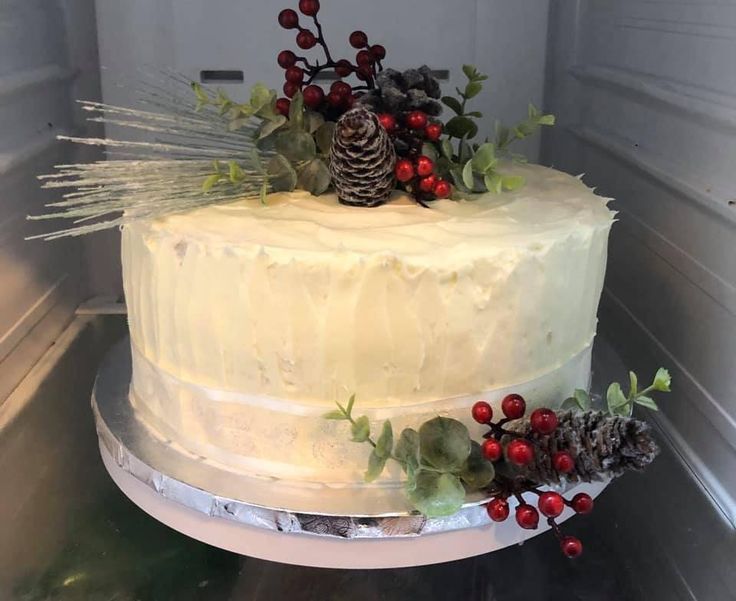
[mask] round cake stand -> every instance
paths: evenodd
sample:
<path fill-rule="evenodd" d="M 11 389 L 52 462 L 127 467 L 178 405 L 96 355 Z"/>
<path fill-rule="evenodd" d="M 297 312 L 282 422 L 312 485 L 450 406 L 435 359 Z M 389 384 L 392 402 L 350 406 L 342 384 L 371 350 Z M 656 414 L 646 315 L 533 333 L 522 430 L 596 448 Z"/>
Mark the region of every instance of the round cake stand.
<path fill-rule="evenodd" d="M 171 441 L 163 440 L 135 419 L 127 397 L 127 385 L 130 379 L 130 364 L 127 343 L 123 342 L 111 351 L 100 370 L 92 399 L 103 462 L 113 480 L 127 497 L 147 513 L 164 524 L 199 541 L 239 554 L 282 563 L 325 568 L 368 569 L 407 567 L 446 562 L 487 553 L 520 543 L 549 529 L 543 521 L 535 531 L 521 530 L 512 518 L 500 524 L 490 522 L 477 502 L 470 503 L 453 517 L 428 520 L 409 514 L 404 506 L 397 506 L 393 512 L 379 504 L 374 512 L 368 510 L 376 504 L 370 499 L 348 515 L 332 512 L 342 501 L 338 493 L 336 502 L 329 499 L 330 491 L 321 490 L 302 498 L 280 491 L 277 484 L 253 480 L 227 472 L 179 449 Z M 576 485 L 567 493 L 586 492 L 595 498 L 605 487 L 607 482 Z M 322 499 L 329 511 L 314 511 L 316 499 Z M 561 522 L 574 515 L 569 508 L 557 521 Z M 264 490 L 277 490 L 271 504 Z"/>

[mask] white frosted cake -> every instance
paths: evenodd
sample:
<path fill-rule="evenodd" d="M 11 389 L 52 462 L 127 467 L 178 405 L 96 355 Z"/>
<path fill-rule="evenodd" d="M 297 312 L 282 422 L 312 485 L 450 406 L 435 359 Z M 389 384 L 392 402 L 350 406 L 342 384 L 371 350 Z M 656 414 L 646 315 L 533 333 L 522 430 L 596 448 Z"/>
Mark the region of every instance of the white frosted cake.
<path fill-rule="evenodd" d="M 577 387 L 587 387 L 598 304 L 603 282 L 608 234 L 614 217 L 605 202 L 575 177 L 538 166 L 516 166 L 528 183 L 516 193 L 489 194 L 472 201 L 437 200 L 428 210 L 397 193 L 392 203 L 371 209 L 343 206 L 330 194 L 314 197 L 303 191 L 270 195 L 265 207 L 256 198 L 125 226 L 122 253 L 133 357 L 132 402 L 141 420 L 180 446 L 212 462 L 250 475 L 328 486 L 389 486 L 400 474 L 388 471 L 376 484 L 363 484 L 363 471 L 370 448 L 346 441 L 344 424 L 323 420 L 322 415 L 355 393 L 357 408 L 377 423 L 390 417 L 396 431 L 439 414 L 458 418 L 477 434 L 469 409 L 480 397 L 496 403 L 509 391 L 523 393 L 530 405 L 556 406 Z"/>

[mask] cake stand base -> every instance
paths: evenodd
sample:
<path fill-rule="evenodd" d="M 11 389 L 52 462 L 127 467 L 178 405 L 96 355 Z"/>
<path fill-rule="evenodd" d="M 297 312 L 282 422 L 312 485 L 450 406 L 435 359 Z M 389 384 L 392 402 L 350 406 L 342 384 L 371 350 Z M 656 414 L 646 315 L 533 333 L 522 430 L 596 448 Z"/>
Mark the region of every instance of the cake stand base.
<path fill-rule="evenodd" d="M 479 501 L 469 503 L 457 514 L 444 518 L 427 519 L 410 513 L 403 507 L 403 496 L 386 506 L 386 499 L 355 500 L 346 506 L 345 491 L 326 489 L 297 493 L 274 482 L 260 480 L 225 471 L 157 436 L 137 420 L 128 400 L 128 387 L 130 380 L 130 353 L 125 341 L 113 349 L 103 363 L 95 385 L 92 402 L 104 465 L 119 488 L 138 506 L 159 521 L 180 532 L 203 542 L 235 553 L 283 563 L 326 568 L 367 569 L 407 567 L 447 562 L 487 553 L 520 543 L 549 529 L 544 521 L 535 531 L 521 530 L 512 518 L 502 523 L 491 523 Z M 609 482 L 576 485 L 567 493 L 586 492 L 595 498 Z M 561 522 L 575 514 L 568 507 L 557 521 Z"/>

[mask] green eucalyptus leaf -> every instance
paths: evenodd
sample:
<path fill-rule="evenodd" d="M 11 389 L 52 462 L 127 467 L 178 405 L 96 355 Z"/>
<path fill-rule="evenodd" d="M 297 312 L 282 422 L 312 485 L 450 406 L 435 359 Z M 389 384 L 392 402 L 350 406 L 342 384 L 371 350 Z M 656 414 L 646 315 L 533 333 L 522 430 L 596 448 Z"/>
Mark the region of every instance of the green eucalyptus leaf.
<path fill-rule="evenodd" d="M 265 177 L 260 188 L 259 195 L 259 200 L 262 205 L 266 205 L 268 203 L 266 202 L 269 186 L 269 181 L 267 177 Z"/>
<path fill-rule="evenodd" d="M 347 416 L 351 416 L 353 407 L 355 402 L 356 395 L 352 394 L 349 399 L 347 405 L 344 409 L 344 411 Z"/>
<path fill-rule="evenodd" d="M 249 162 L 252 168 L 260 174 L 262 175 L 266 175 L 266 171 L 263 166 L 259 152 L 256 148 L 251 148 L 249 155 Z"/>
<path fill-rule="evenodd" d="M 414 507 L 427 517 L 438 517 L 451 515 L 460 510 L 465 498 L 465 492 L 459 478 L 453 474 L 433 472 L 419 469 L 415 475 L 412 489 L 407 488 L 407 497 Z"/>
<path fill-rule="evenodd" d="M 391 456 L 393 448 L 393 432 L 391 422 L 387 419 L 383 424 L 382 430 L 380 435 L 376 442 L 375 453 L 380 457 L 385 459 Z"/>
<path fill-rule="evenodd" d="M 287 129 L 276 134 L 275 141 L 275 146 L 276 150 L 290 161 L 295 162 L 308 161 L 316 157 L 316 146 L 313 138 L 308 132 L 291 129 Z"/>
<path fill-rule="evenodd" d="M 477 111 L 473 111 L 465 113 L 465 116 L 477 118 L 482 118 L 483 116 L 483 114 L 481 112 Z"/>
<path fill-rule="evenodd" d="M 629 371 L 630 386 L 629 393 L 629 398 L 633 398 L 637 396 L 639 390 L 638 387 L 638 379 L 637 375 L 633 371 Z"/>
<path fill-rule="evenodd" d="M 458 161 L 463 164 L 465 163 L 473 157 L 473 152 L 471 147 L 466 140 L 460 140 L 458 147 Z"/>
<path fill-rule="evenodd" d="M 560 407 L 563 410 L 571 410 L 576 411 L 580 409 L 579 405 L 574 397 L 567 397 L 562 403 Z"/>
<path fill-rule="evenodd" d="M 429 143 L 424 143 L 421 148 L 421 154 L 430 158 L 435 164 L 439 157 L 436 149 L 434 145 Z"/>
<path fill-rule="evenodd" d="M 462 115 L 463 111 L 461 103 L 456 98 L 449 96 L 443 96 L 440 101 L 452 110 L 458 115 Z"/>
<path fill-rule="evenodd" d="M 258 82 L 251 88 L 250 97 L 250 105 L 253 111 L 256 112 L 270 102 L 272 97 L 272 91 L 262 83 Z"/>
<path fill-rule="evenodd" d="M 330 174 L 325 162 L 318 158 L 316 158 L 311 161 L 300 171 L 297 184 L 299 188 L 307 191 L 316 196 L 320 195 L 328 189 L 330 185 Z"/>
<path fill-rule="evenodd" d="M 662 392 L 671 392 L 671 376 L 668 370 L 664 368 L 659 368 L 655 375 L 653 386 L 654 390 Z"/>
<path fill-rule="evenodd" d="M 488 191 L 498 194 L 502 192 L 503 184 L 501 175 L 497 173 L 493 173 L 484 175 L 484 183 Z"/>
<path fill-rule="evenodd" d="M 581 410 L 586 411 L 590 409 L 592 402 L 589 394 L 586 390 L 582 389 L 575 389 L 573 396 L 577 404 Z"/>
<path fill-rule="evenodd" d="M 282 155 L 275 155 L 269 162 L 266 169 L 273 191 L 292 191 L 296 187 L 297 181 L 297 175 L 290 162 Z"/>
<path fill-rule="evenodd" d="M 303 96 L 301 92 L 297 91 L 292 98 L 289 109 L 289 122 L 292 128 L 298 130 L 304 129 L 304 109 Z"/>
<path fill-rule="evenodd" d="M 542 116 L 538 118 L 537 123 L 543 126 L 554 126 L 556 122 L 556 117 L 552 114 L 548 114 Z"/>
<path fill-rule="evenodd" d="M 320 152 L 325 155 L 328 155 L 330 151 L 334 134 L 336 123 L 332 122 L 325 122 L 315 133 L 315 139 Z"/>
<path fill-rule="evenodd" d="M 304 126 L 305 130 L 312 134 L 316 132 L 325 124 L 325 120 L 321 113 L 315 111 L 307 110 L 304 114 Z"/>
<path fill-rule="evenodd" d="M 465 90 L 465 97 L 469 99 L 473 98 L 479 94 L 482 90 L 482 84 L 477 81 L 472 81 L 467 84 Z"/>
<path fill-rule="evenodd" d="M 462 116 L 455 116 L 449 120 L 445 126 L 445 131 L 448 135 L 459 138 L 472 138 L 474 130 L 477 134 L 477 127 L 472 119 Z"/>
<path fill-rule="evenodd" d="M 463 169 L 458 167 L 454 167 L 450 169 L 450 175 L 456 187 L 462 192 L 471 192 L 471 189 L 467 188 L 464 183 L 463 174 Z"/>
<path fill-rule="evenodd" d="M 471 452 L 462 468 L 460 475 L 461 479 L 469 488 L 478 490 L 487 486 L 493 479 L 495 475 L 495 471 L 492 463 L 485 459 L 482 454 L 481 447 L 476 441 L 471 441 Z"/>
<path fill-rule="evenodd" d="M 608 387 L 606 396 L 609 413 L 612 415 L 630 415 L 631 411 L 631 407 L 628 400 L 624 394 L 619 383 L 615 382 Z"/>
<path fill-rule="evenodd" d="M 339 410 L 334 410 L 324 414 L 322 418 L 329 420 L 346 420 L 347 418 L 342 411 L 338 409 Z"/>
<path fill-rule="evenodd" d="M 502 186 L 504 190 L 509 191 L 515 191 L 523 187 L 525 183 L 524 177 L 520 176 L 502 176 Z"/>
<path fill-rule="evenodd" d="M 453 159 L 454 151 L 452 144 L 448 138 L 444 138 L 440 144 L 442 154 L 445 158 L 451 161 Z"/>
<path fill-rule="evenodd" d="M 192 81 L 190 84 L 194 92 L 197 99 L 202 105 L 207 104 L 210 100 L 209 96 L 200 83 Z"/>
<path fill-rule="evenodd" d="M 364 415 L 359 417 L 351 426 L 352 442 L 366 442 L 370 436 L 370 426 L 368 418 Z"/>
<path fill-rule="evenodd" d="M 286 124 L 287 120 L 283 115 L 278 115 L 277 119 L 266 121 L 260 129 L 258 135 L 258 139 L 263 139 L 269 136 L 274 133 L 279 129 Z"/>
<path fill-rule="evenodd" d="M 486 173 L 495 166 L 496 162 L 495 150 L 495 145 L 491 143 L 485 143 L 480 145 L 474 155 L 472 161 L 472 165 L 474 170 L 479 173 Z"/>
<path fill-rule="evenodd" d="M 465 63 L 462 67 L 462 71 L 469 80 L 474 80 L 478 76 L 478 72 L 476 67 Z"/>
<path fill-rule="evenodd" d="M 465 425 L 454 419 L 443 417 L 436 417 L 424 423 L 419 429 L 420 451 L 422 462 L 440 470 L 456 470 L 462 466 L 470 453 L 470 436 Z"/>
<path fill-rule="evenodd" d="M 395 459 L 405 465 L 409 465 L 414 467 L 418 467 L 419 436 L 418 432 L 410 428 L 405 428 L 401 433 L 394 450 L 394 455 Z"/>
<path fill-rule="evenodd" d="M 657 411 L 659 410 L 656 402 L 651 398 L 647 396 L 639 396 L 635 399 L 635 403 L 653 411 Z"/>
<path fill-rule="evenodd" d="M 364 480 L 367 482 L 374 482 L 382 473 L 388 458 L 387 456 L 382 456 L 378 454 L 376 448 L 371 453 L 369 457 L 368 467 L 364 475 Z"/>
<path fill-rule="evenodd" d="M 468 189 L 473 190 L 475 183 L 475 177 L 474 179 L 472 160 L 466 163 L 462 171 L 462 179 L 463 183 Z"/>
<path fill-rule="evenodd" d="M 209 192 L 219 181 L 221 177 L 220 173 L 216 173 L 206 177 L 202 185 L 202 191 L 205 193 Z"/>
<path fill-rule="evenodd" d="M 250 117 L 239 118 L 233 119 L 228 122 L 227 129 L 230 131 L 236 131 L 245 127 L 249 125 L 251 121 Z"/>

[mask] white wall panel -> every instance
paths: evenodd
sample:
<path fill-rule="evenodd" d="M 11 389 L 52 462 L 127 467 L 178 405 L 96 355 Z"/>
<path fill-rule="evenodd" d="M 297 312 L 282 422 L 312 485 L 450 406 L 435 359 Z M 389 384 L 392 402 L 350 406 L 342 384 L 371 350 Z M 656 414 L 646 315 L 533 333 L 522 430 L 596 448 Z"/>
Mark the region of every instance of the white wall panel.
<path fill-rule="evenodd" d="M 98 85 L 95 33 L 83 16 L 95 14 L 92 0 L 7 0 L 0 5 L 0 282 L 0 403 L 5 398 L 64 327 L 84 292 L 82 242 L 69 240 L 50 243 L 24 241 L 24 237 L 48 230 L 50 224 L 26 221 L 26 214 L 42 212 L 43 204 L 59 199 L 59 194 L 41 190 L 35 176 L 50 171 L 55 164 L 79 160 L 81 156 L 71 146 L 55 141 L 56 134 L 83 131 L 72 100 L 78 88 L 93 94 Z"/>
<path fill-rule="evenodd" d="M 608 277 L 602 308 L 601 327 L 621 338 L 632 365 L 653 368 L 658 364 L 673 366 L 676 391 L 662 402 L 663 414 L 660 420 L 684 457 L 731 520 L 736 522 L 736 255 L 736 48 L 736 3 L 696 1 L 557 0 L 552 3 L 547 81 L 547 105 L 559 115 L 559 126 L 544 139 L 543 160 L 574 173 L 586 173 L 585 182 L 614 197 L 620 220 L 612 236 Z"/>

